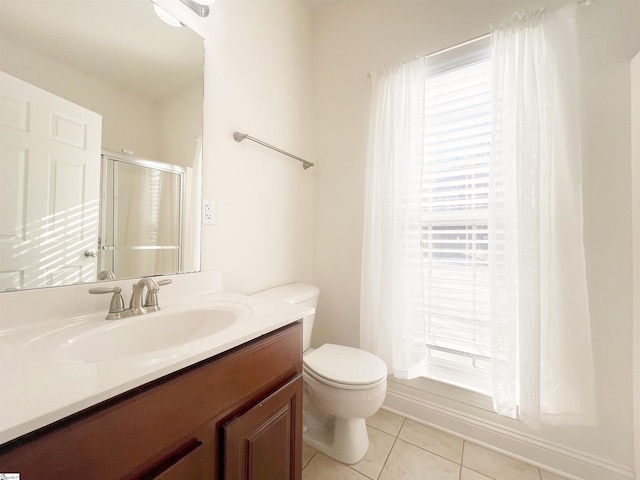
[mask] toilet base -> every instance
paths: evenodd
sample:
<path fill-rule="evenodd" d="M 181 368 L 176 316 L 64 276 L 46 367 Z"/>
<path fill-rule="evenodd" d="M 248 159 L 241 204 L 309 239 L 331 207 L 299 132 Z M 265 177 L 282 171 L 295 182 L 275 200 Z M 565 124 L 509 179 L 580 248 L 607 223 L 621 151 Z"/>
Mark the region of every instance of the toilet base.
<path fill-rule="evenodd" d="M 369 442 L 365 418 L 339 418 L 323 412 L 311 404 L 303 413 L 303 441 L 320 452 L 340 462 L 347 464 L 354 464 L 361 460 L 368 450 Z"/>

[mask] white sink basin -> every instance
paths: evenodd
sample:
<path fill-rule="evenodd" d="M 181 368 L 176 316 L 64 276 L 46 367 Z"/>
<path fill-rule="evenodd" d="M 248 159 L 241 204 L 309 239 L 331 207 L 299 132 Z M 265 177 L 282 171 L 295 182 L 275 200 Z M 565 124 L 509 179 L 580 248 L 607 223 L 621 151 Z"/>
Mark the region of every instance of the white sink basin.
<path fill-rule="evenodd" d="M 95 362 L 161 350 L 186 344 L 211 335 L 227 328 L 238 320 L 238 315 L 231 311 L 218 309 L 191 310 L 172 315 L 156 315 L 158 312 L 136 317 L 131 317 L 116 321 L 112 321 L 107 328 L 93 330 L 70 339 L 68 343 L 68 352 L 71 357 L 86 361 Z"/>
<path fill-rule="evenodd" d="M 55 355 L 62 355 L 88 362 L 99 362 L 146 354 L 172 348 L 186 348 L 187 345 L 225 330 L 240 320 L 249 316 L 251 309 L 245 305 L 225 302 L 221 305 L 202 306 L 198 308 L 170 309 L 121 319 L 86 322 L 50 332 L 31 341 L 22 349 L 22 354 L 28 357 L 33 355 L 42 356 L 45 352 Z"/>

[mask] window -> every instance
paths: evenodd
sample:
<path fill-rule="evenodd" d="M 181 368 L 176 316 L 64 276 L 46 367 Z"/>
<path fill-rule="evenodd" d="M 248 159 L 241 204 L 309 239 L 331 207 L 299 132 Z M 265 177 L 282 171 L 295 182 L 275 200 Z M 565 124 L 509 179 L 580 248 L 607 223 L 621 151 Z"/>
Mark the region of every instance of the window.
<path fill-rule="evenodd" d="M 580 90 L 574 16 L 541 17 L 540 12 L 491 33 L 491 54 L 477 41 L 439 53 L 372 72 L 372 98 L 367 159 L 361 294 L 361 345 L 384 358 L 397 379 L 433 378 L 492 395 L 495 412 L 515 419 L 520 414 L 535 421 L 554 416 L 564 422 L 594 418 L 592 348 L 582 219 Z"/>
<path fill-rule="evenodd" d="M 422 220 L 423 286 L 425 290 L 426 343 L 429 359 L 428 376 L 437 379 L 489 393 L 491 378 L 491 336 L 489 319 L 488 208 L 491 125 L 491 69 L 488 45 L 486 41 L 472 43 L 450 50 L 441 58 L 437 56 L 426 80 L 426 96 L 425 152 L 423 172 Z"/>

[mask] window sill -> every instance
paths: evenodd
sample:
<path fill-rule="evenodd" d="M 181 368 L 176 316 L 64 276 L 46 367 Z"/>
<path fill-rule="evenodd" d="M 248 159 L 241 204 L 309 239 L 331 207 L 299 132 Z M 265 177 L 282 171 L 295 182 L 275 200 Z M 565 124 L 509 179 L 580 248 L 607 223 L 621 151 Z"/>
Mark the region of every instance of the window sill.
<path fill-rule="evenodd" d="M 438 359 L 432 359 L 426 369 L 427 375 L 422 378 L 444 384 L 465 391 L 473 392 L 487 397 L 492 398 L 490 393 L 492 386 L 490 374 L 480 369 L 471 369 L 464 366 L 460 367 L 452 362 L 449 362 Z"/>
<path fill-rule="evenodd" d="M 408 380 L 396 378 L 392 376 L 387 379 L 391 387 L 395 383 L 426 394 L 433 395 L 452 401 L 478 408 L 494 413 L 492 397 L 484 393 L 442 381 L 423 377 L 420 377 Z"/>

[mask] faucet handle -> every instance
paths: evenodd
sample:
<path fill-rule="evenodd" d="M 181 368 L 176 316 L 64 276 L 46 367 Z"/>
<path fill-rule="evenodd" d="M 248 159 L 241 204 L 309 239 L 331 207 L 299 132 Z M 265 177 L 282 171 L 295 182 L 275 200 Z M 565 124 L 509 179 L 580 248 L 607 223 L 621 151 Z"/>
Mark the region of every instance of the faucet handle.
<path fill-rule="evenodd" d="M 119 319 L 123 317 L 125 312 L 124 301 L 121 294 L 121 288 L 117 286 L 111 288 L 105 287 L 97 287 L 89 289 L 89 294 L 100 294 L 113 293 L 111 300 L 108 314 L 105 318 L 108 320 L 115 319 Z"/>
<path fill-rule="evenodd" d="M 144 307 L 149 312 L 157 311 L 160 310 L 157 294 L 159 289 L 155 290 L 148 290 L 146 295 Z M 158 286 L 168 285 L 168 284 L 172 283 L 172 279 L 165 279 L 156 282 Z"/>

